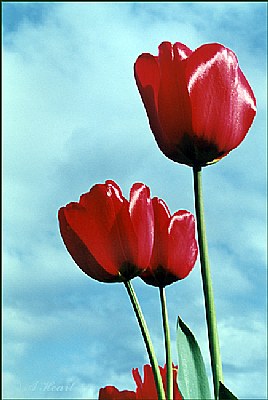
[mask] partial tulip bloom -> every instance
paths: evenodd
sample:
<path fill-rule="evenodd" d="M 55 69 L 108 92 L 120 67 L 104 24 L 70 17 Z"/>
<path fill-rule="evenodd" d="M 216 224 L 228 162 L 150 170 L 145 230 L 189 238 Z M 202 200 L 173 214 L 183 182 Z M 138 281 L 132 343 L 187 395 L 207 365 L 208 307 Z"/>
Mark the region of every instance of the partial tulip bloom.
<path fill-rule="evenodd" d="M 99 400 L 143 400 L 147 399 L 154 400 L 158 400 L 157 392 L 154 380 L 154 377 L 151 366 L 147 364 L 144 367 L 144 378 L 143 382 L 138 370 L 139 369 L 133 369 L 132 372 L 136 385 L 136 391 L 120 391 L 116 388 L 112 386 L 106 386 L 105 388 L 101 388 L 99 392 Z M 182 397 L 178 388 L 177 379 L 178 367 L 173 365 L 173 400 L 182 400 Z M 159 367 L 165 391 L 166 393 L 166 377 L 167 369 L 165 364 L 164 368 Z"/>
<path fill-rule="evenodd" d="M 137 399 L 136 394 L 134 391 L 123 390 L 123 391 L 118 390 L 116 387 L 112 386 L 107 386 L 105 387 L 100 389 L 99 392 L 99 400 L 135 400 Z"/>
<path fill-rule="evenodd" d="M 141 278 L 148 284 L 159 287 L 164 287 L 178 280 L 185 279 L 194 267 L 198 254 L 198 248 L 195 236 L 195 217 L 188 211 L 184 210 L 180 210 L 171 215 L 167 206 L 163 200 L 155 197 L 152 201 L 154 212 L 154 245 L 149 267 L 142 273 Z"/>
<path fill-rule="evenodd" d="M 81 270 L 94 279 L 103 282 L 115 282 L 128 280 L 140 274 L 149 264 L 153 246 L 153 237 L 154 216 L 149 187 L 141 183 L 134 183 L 130 191 L 130 200 L 125 199 L 119 186 L 111 179 L 102 184 L 95 184 L 88 193 L 83 194 L 78 202 L 72 202 L 61 208 L 58 214 L 61 236 L 70 254 Z"/>
<path fill-rule="evenodd" d="M 173 161 L 195 167 L 201 167 L 216 162 L 238 146 L 244 139 L 252 123 L 256 113 L 256 102 L 253 91 L 239 66 L 236 55 L 229 49 L 218 43 L 205 44 L 193 51 L 183 44 L 178 42 L 173 45 L 169 42 L 162 42 L 159 47 L 159 56 L 154 56 L 148 53 L 141 54 L 135 62 L 134 71 L 136 82 L 146 110 L 150 126 L 159 147 L 164 154 Z"/>

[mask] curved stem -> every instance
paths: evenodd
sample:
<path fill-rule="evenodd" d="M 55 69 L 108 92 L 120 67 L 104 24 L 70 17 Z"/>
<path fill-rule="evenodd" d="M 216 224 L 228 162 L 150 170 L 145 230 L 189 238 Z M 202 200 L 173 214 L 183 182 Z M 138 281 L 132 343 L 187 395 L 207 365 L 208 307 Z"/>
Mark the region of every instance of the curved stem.
<path fill-rule="evenodd" d="M 145 344 L 150 361 L 152 368 L 159 400 L 166 400 L 162 379 L 159 368 L 156 356 L 151 340 L 148 328 L 139 304 L 138 300 L 131 282 L 129 281 L 124 282 L 124 283 L 129 296 L 141 331 Z"/>
<path fill-rule="evenodd" d="M 172 400 L 173 398 L 173 375 L 172 358 L 171 349 L 170 336 L 170 332 L 168 320 L 168 315 L 166 301 L 165 288 L 161 287 L 159 289 L 160 293 L 160 297 L 162 313 L 163 327 L 165 340 L 166 358 L 166 367 L 167 373 L 166 377 L 167 387 L 167 398 L 168 400 Z"/>
<path fill-rule="evenodd" d="M 194 184 L 195 204 L 197 224 L 198 238 L 200 257 L 201 271 L 205 304 L 207 327 L 212 370 L 214 389 L 214 395 L 217 400 L 219 396 L 219 383 L 223 381 L 222 365 L 221 360 L 219 342 L 217 328 L 216 313 L 215 308 L 213 291 L 211 275 L 209 263 L 208 248 L 204 215 L 204 210 L 202 190 L 202 183 L 201 168 L 193 168 L 194 179 Z"/>

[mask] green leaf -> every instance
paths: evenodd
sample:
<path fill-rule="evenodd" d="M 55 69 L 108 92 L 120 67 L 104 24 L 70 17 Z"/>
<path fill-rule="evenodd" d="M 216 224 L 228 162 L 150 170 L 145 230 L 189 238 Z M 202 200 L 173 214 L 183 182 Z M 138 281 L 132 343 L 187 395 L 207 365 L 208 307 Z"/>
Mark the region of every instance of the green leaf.
<path fill-rule="evenodd" d="M 226 388 L 222 382 L 220 382 L 219 391 L 219 400 L 237 400 L 239 399 L 235 396 L 233 394 L 230 390 Z"/>
<path fill-rule="evenodd" d="M 209 384 L 203 359 L 199 346 L 193 334 L 183 321 L 178 316 L 177 329 L 177 339 L 178 361 L 178 386 L 183 397 L 183 399 L 196 399 L 194 400 L 212 399 L 209 387 Z"/>

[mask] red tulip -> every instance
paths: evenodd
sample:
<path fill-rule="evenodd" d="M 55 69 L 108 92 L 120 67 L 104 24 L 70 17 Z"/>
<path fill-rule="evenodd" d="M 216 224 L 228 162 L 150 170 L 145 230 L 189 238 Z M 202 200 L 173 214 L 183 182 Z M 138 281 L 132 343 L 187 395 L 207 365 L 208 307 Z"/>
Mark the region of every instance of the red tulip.
<path fill-rule="evenodd" d="M 214 163 L 226 155 L 240 144 L 245 137 L 253 121 L 256 111 L 256 102 L 253 91 L 240 68 L 235 54 L 229 49 L 220 44 L 215 43 L 203 45 L 192 52 L 188 47 L 181 43 L 176 43 L 172 46 L 171 42 L 163 42 L 159 47 L 159 56 L 154 56 L 148 53 L 144 53 L 139 56 L 134 67 L 135 79 L 149 119 L 149 123 L 158 145 L 162 152 L 173 161 L 192 166 L 199 167 Z"/>
<path fill-rule="evenodd" d="M 193 268 L 197 258 L 198 252 L 198 248 L 195 236 L 195 221 L 194 217 L 189 211 L 181 210 L 177 211 L 171 216 L 168 208 L 164 201 L 155 197 L 152 201 L 154 212 L 154 245 L 150 264 L 148 268 L 141 276 L 146 283 L 159 287 L 163 287 L 186 277 Z"/>
<path fill-rule="evenodd" d="M 101 388 L 99 391 L 99 400 L 136 400 L 136 393 L 132 391 L 124 390 L 125 391 L 120 391 L 116 388 L 112 386 L 106 386 L 105 388 Z"/>
<path fill-rule="evenodd" d="M 82 195 L 78 203 L 73 202 L 60 209 L 58 214 L 61 234 L 67 249 L 76 263 L 86 274 L 95 279 L 104 282 L 112 282 L 128 280 L 142 272 L 149 265 L 153 244 L 153 211 L 149 188 L 142 183 L 135 183 L 131 189 L 129 202 L 124 198 L 118 185 L 110 180 L 102 184 L 97 184 L 87 193 Z"/>
<path fill-rule="evenodd" d="M 137 368 L 133 369 L 132 373 L 137 386 L 136 393 L 136 399 L 139 400 L 149 399 L 156 400 L 158 399 L 156 388 L 154 381 L 154 378 L 151 366 L 146 364 L 144 367 L 144 381 L 143 383 Z M 173 365 L 173 400 L 181 400 L 182 397 L 178 388 L 177 383 L 177 379 L 178 367 Z M 166 377 L 167 369 L 165 364 L 164 368 L 159 367 L 162 378 L 165 391 L 166 393 Z"/>
<path fill-rule="evenodd" d="M 106 386 L 105 388 L 101 388 L 99 392 L 99 400 L 130 400 L 134 399 L 139 400 L 158 400 L 158 397 L 153 374 L 152 369 L 150 365 L 144 365 L 144 379 L 143 383 L 137 368 L 132 370 L 133 376 L 136 383 L 136 392 L 130 391 L 120 391 L 112 386 Z M 173 399 L 176 400 L 182 400 L 182 397 L 178 388 L 177 383 L 177 377 L 178 367 L 173 365 L 173 394 L 174 392 Z M 166 365 L 163 367 L 165 368 L 159 367 L 163 382 L 165 390 L 166 392 Z"/>

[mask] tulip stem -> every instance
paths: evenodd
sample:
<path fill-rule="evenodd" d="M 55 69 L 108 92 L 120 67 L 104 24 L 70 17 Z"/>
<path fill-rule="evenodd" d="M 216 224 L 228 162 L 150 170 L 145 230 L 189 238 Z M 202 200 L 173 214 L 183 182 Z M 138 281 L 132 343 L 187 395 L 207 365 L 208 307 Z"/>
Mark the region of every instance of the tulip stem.
<path fill-rule="evenodd" d="M 198 239 L 200 255 L 201 273 L 202 277 L 205 305 L 207 326 L 208 334 L 209 346 L 213 379 L 214 391 L 214 395 L 216 400 L 219 398 L 219 389 L 220 381 L 223 382 L 223 376 L 219 342 L 217 327 L 216 315 L 211 275 L 209 263 L 208 248 L 204 215 L 204 208 L 202 190 L 202 182 L 201 167 L 197 168 L 193 167 L 194 183 L 195 205 L 197 223 Z"/>
<path fill-rule="evenodd" d="M 153 345 L 150 336 L 148 328 L 145 320 L 139 303 L 135 292 L 132 283 L 129 281 L 125 281 L 124 283 L 135 313 L 145 344 L 150 361 L 154 377 L 159 400 L 166 400 L 165 392 L 164 389 L 161 375 Z"/>
<path fill-rule="evenodd" d="M 171 351 L 170 336 L 170 332 L 168 318 L 168 314 L 166 300 L 165 288 L 164 287 L 160 287 L 159 289 L 160 293 L 160 297 L 162 313 L 163 327 L 165 340 L 166 358 L 166 363 L 167 373 L 166 377 L 167 387 L 167 398 L 168 400 L 172 400 L 173 398 L 173 375 L 172 356 Z"/>

